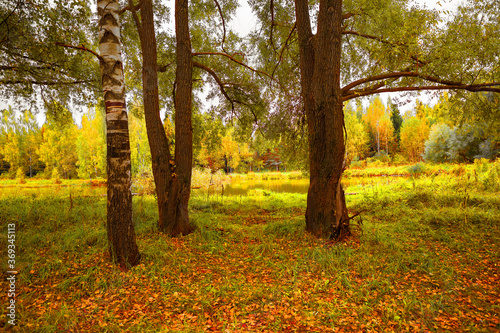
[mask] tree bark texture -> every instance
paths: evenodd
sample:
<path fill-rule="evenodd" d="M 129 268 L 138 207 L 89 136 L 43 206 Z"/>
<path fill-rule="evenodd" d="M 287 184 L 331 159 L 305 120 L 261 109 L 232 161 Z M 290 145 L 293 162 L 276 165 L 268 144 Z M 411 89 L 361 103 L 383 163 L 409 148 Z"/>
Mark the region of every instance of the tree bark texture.
<path fill-rule="evenodd" d="M 342 173 L 345 150 L 344 135 L 344 119 L 340 80 L 341 41 L 342 33 L 342 0 L 321 0 L 318 17 L 318 26 L 316 35 L 312 34 L 307 0 L 295 0 L 297 26 L 299 38 L 302 95 L 306 116 L 308 122 L 310 161 L 310 184 L 308 192 L 306 216 L 306 230 L 318 237 L 340 239 L 350 234 L 349 225 L 349 218 L 346 206 L 344 193 L 340 182 Z"/>
<path fill-rule="evenodd" d="M 176 51 L 177 57 L 176 62 L 175 101 L 174 99 L 175 111 L 175 177 L 178 194 L 175 205 L 176 211 L 175 213 L 176 217 L 175 223 L 172 227 L 172 230 L 183 230 L 190 227 L 188 212 L 188 202 L 190 197 L 193 153 L 192 149 L 193 145 L 192 112 L 192 59 L 188 11 L 188 0 L 175 0 L 175 19 L 176 41 Z"/>
<path fill-rule="evenodd" d="M 185 216 L 179 212 L 183 211 L 179 182 L 175 170 L 177 164 L 172 159 L 170 152 L 168 140 L 160 116 L 157 67 L 157 46 L 155 34 L 153 6 L 151 0 L 144 0 L 141 5 L 141 44 L 143 60 L 143 93 L 146 125 L 152 160 L 153 175 L 155 181 L 158 205 L 159 217 L 158 225 L 159 230 L 172 236 L 189 233 L 193 230 L 187 215 L 187 202 L 186 205 Z M 178 140 L 176 136 L 176 144 Z"/>
<path fill-rule="evenodd" d="M 119 20 L 119 5 L 117 0 L 98 0 L 99 30 L 99 45 L 101 59 L 100 63 L 102 84 L 106 111 L 107 145 L 107 231 L 110 254 L 114 261 L 124 270 L 139 263 L 141 257 L 137 246 L 132 216 L 131 163 L 128 124 L 125 97 L 123 65 L 121 55 L 121 42 Z"/>
<path fill-rule="evenodd" d="M 191 52 L 187 11 L 188 1 L 177 3 L 175 8 L 177 44 L 177 54 L 176 97 L 175 102 L 176 116 L 175 120 L 176 126 L 175 137 L 176 143 L 174 160 L 171 156 L 167 137 L 160 117 L 157 66 L 157 45 L 155 35 L 153 5 L 151 0 L 141 1 L 141 24 L 140 31 L 143 62 L 143 93 L 146 124 L 152 160 L 153 175 L 155 181 L 159 215 L 158 227 L 160 231 L 172 236 L 185 235 L 195 230 L 190 222 L 187 210 L 190 192 L 191 180 L 192 150 L 191 103 L 191 94 L 192 86 L 191 82 L 192 72 Z"/>

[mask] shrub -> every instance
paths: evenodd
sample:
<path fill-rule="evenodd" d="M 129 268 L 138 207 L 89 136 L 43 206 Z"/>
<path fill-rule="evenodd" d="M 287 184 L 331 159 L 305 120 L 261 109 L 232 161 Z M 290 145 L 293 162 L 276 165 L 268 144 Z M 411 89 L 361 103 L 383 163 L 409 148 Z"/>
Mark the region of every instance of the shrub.
<path fill-rule="evenodd" d="M 409 166 L 407 170 L 412 177 L 415 177 L 420 175 L 424 172 L 426 168 L 424 163 L 416 163 L 415 165 Z"/>

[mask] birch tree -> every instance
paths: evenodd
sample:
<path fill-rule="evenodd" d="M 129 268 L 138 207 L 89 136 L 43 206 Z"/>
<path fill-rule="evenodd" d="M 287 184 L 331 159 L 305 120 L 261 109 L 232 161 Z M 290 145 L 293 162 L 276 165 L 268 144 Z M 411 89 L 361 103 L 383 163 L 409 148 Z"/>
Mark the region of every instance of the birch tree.
<path fill-rule="evenodd" d="M 106 114 L 107 142 L 107 232 L 109 243 L 109 249 L 112 259 L 124 270 L 139 263 L 141 257 L 138 250 L 132 217 L 131 168 L 130 148 L 128 126 L 128 119 L 125 98 L 125 90 L 123 68 L 121 53 L 121 43 L 119 9 L 119 4 L 117 0 L 98 0 L 100 65 L 101 69 L 101 80 Z"/>

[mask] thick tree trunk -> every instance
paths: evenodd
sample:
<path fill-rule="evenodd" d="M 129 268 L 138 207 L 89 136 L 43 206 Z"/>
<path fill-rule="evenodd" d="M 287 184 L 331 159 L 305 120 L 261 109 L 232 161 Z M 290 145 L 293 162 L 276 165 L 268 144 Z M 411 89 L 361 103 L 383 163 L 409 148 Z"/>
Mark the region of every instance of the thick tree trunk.
<path fill-rule="evenodd" d="M 138 264 L 140 260 L 140 254 L 138 250 L 132 217 L 131 166 L 128 123 L 125 99 L 123 66 L 122 62 L 119 17 L 118 12 L 119 8 L 118 1 L 108 0 L 98 0 L 99 28 L 99 39 L 101 75 L 106 113 L 107 141 L 107 232 L 111 257 L 123 270 Z"/>
<path fill-rule="evenodd" d="M 330 238 L 341 238 L 349 235 L 349 219 L 343 190 L 340 181 L 342 173 L 345 150 L 344 137 L 344 120 L 340 81 L 341 35 L 342 11 L 342 0 L 320 0 L 317 35 L 312 34 L 307 0 L 296 0 L 296 15 L 299 38 L 302 96 L 308 124 L 310 160 L 310 185 L 308 193 L 306 216 L 306 230 L 319 237 Z"/>
<path fill-rule="evenodd" d="M 193 135 L 192 124 L 192 59 L 189 27 L 188 6 L 188 0 L 175 0 L 175 7 L 176 50 L 177 57 L 176 62 L 176 71 L 175 108 L 175 159 L 176 187 L 178 195 L 175 205 L 176 209 L 176 218 L 175 223 L 171 228 L 172 231 L 181 230 L 192 231 L 189 220 L 188 211 L 188 204 L 190 196 L 192 171 L 193 148 L 192 139 Z"/>
<path fill-rule="evenodd" d="M 190 101 L 191 93 L 191 85 L 188 88 L 189 101 L 183 101 L 181 111 L 176 110 L 176 115 L 188 113 L 189 119 L 189 126 L 187 130 L 183 122 L 176 117 L 176 153 L 174 162 L 171 157 L 168 140 L 160 117 L 157 68 L 157 47 L 154 26 L 152 0 L 144 0 L 141 5 L 141 44 L 143 59 L 143 91 L 146 125 L 152 160 L 152 164 L 158 202 L 159 218 L 158 226 L 159 230 L 172 236 L 193 232 L 193 227 L 189 222 L 187 207 L 189 196 L 191 176 L 192 140 L 185 140 L 185 132 L 191 133 L 191 105 Z M 187 185 L 187 198 L 185 189 L 180 181 L 182 175 L 186 173 L 182 166 L 186 165 L 186 158 L 189 162 L 189 181 Z M 178 52 L 177 71 L 184 66 L 186 59 L 181 60 Z M 185 95 L 185 91 L 179 91 L 178 87 L 176 96 Z M 185 5 L 186 11 L 185 24 L 187 28 L 187 0 Z M 179 157 L 177 146 L 184 147 Z M 191 69 L 191 52 L 189 47 L 189 64 Z M 189 45 L 189 30 L 187 30 L 187 41 Z M 189 85 L 191 82 L 191 70 L 189 72 Z"/>

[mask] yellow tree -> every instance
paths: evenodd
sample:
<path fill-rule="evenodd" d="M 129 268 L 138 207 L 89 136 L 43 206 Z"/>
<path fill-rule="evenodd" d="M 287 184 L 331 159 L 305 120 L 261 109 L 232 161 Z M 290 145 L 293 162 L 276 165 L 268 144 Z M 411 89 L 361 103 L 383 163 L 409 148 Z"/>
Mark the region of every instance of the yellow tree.
<path fill-rule="evenodd" d="M 77 130 L 78 130 L 75 124 L 70 125 L 59 129 L 44 125 L 42 128 L 42 140 L 38 149 L 38 153 L 41 161 L 45 163 L 46 167 L 45 172 L 46 175 L 59 175 L 65 178 L 68 178 L 74 175 L 76 170 L 76 164 L 78 159 L 76 146 Z"/>
<path fill-rule="evenodd" d="M 414 162 L 422 160 L 422 156 L 425 150 L 425 143 L 429 136 L 430 128 L 429 124 L 426 118 L 411 117 L 405 120 L 402 125 L 401 130 L 401 141 L 400 146 L 403 153 L 410 161 Z"/>
<path fill-rule="evenodd" d="M 394 140 L 394 129 L 390 119 L 390 115 L 387 111 L 382 101 L 379 96 L 375 96 L 371 101 L 367 111 L 362 118 L 364 122 L 368 125 L 370 136 L 372 140 L 372 149 L 378 153 L 385 148 L 386 154 L 389 150 L 389 146 Z"/>
<path fill-rule="evenodd" d="M 46 167 L 45 172 L 46 175 L 52 174 L 53 177 L 63 176 L 64 178 L 68 178 L 72 176 L 76 176 L 77 150 L 76 148 L 77 128 L 69 110 L 59 103 L 54 102 L 45 104 L 46 110 L 46 121 L 42 128 L 41 142 L 38 151 L 41 161 L 45 163 Z"/>
<path fill-rule="evenodd" d="M 132 171 L 133 174 L 139 174 L 146 173 L 151 170 L 152 165 L 151 162 L 151 153 L 149 147 L 147 136 L 146 128 L 146 124 L 144 118 L 134 116 L 131 112 L 129 119 L 130 143 L 131 149 Z"/>
<path fill-rule="evenodd" d="M 367 129 L 365 125 L 358 117 L 353 109 L 348 105 L 345 110 L 345 121 L 347 134 L 346 143 L 346 158 L 349 164 L 352 160 L 361 159 L 365 156 L 368 150 L 370 140 Z"/>
<path fill-rule="evenodd" d="M 78 131 L 76 144 L 78 156 L 78 174 L 80 178 L 91 178 L 106 175 L 106 143 L 103 129 L 104 123 L 103 111 L 97 108 L 94 110 L 89 110 L 88 113 L 83 115 L 82 120 L 82 126 Z"/>

